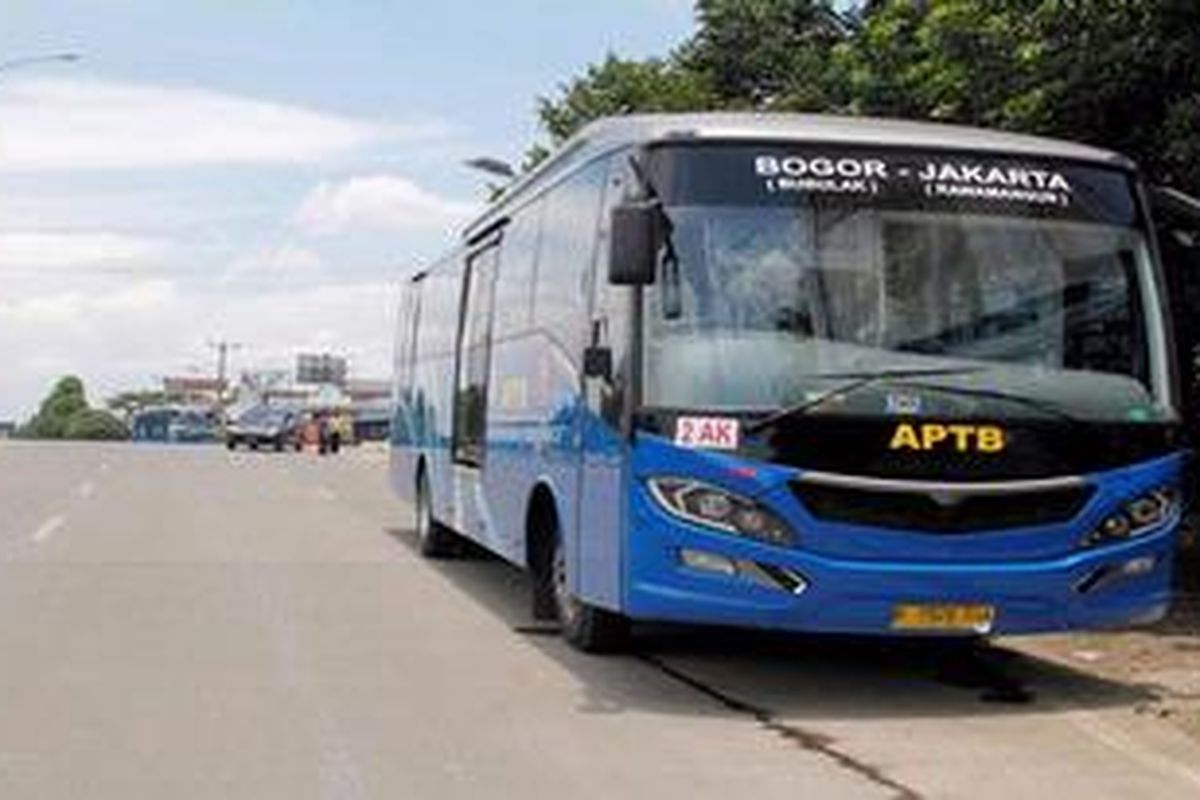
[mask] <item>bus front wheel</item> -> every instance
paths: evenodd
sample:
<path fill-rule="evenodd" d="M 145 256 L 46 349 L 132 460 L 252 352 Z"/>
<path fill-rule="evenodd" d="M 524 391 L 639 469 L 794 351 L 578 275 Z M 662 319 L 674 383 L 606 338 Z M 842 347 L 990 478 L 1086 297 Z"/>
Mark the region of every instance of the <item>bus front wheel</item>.
<path fill-rule="evenodd" d="M 630 630 L 629 619 L 623 615 L 587 604 L 572 593 L 568 584 L 566 558 L 561 536 L 556 536 L 549 577 L 552 585 L 555 609 L 563 638 L 574 647 L 587 653 L 609 653 L 621 651 L 628 645 Z"/>

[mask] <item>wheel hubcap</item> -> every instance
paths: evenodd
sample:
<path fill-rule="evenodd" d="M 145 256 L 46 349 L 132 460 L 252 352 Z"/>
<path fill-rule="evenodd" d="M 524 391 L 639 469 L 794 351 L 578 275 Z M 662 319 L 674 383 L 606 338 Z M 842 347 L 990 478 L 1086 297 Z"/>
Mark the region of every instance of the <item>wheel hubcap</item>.
<path fill-rule="evenodd" d="M 426 485 L 422 479 L 417 492 L 416 513 L 416 531 L 419 539 L 423 541 L 428 538 L 431 524 Z"/>
<path fill-rule="evenodd" d="M 555 547 L 552 568 L 552 577 L 555 599 L 560 623 L 568 627 L 573 624 L 579 612 L 579 601 L 570 593 L 567 577 L 567 568 L 564 549 L 559 542 Z"/>

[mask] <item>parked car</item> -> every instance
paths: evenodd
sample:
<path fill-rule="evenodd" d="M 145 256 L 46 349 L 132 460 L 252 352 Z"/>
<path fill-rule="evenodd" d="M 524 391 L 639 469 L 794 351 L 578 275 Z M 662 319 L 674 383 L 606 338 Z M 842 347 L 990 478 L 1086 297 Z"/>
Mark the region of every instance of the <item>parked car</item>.
<path fill-rule="evenodd" d="M 289 448 L 300 450 L 302 445 L 299 433 L 299 415 L 290 410 L 258 406 L 250 409 L 239 416 L 227 426 L 225 439 L 227 448 L 234 451 L 241 444 L 253 450 L 265 447 L 280 451 Z"/>
<path fill-rule="evenodd" d="M 134 414 L 130 422 L 131 438 L 139 442 L 178 443 L 214 443 L 220 440 L 219 429 L 215 413 L 208 409 L 173 406 L 158 406 L 144 409 Z"/>

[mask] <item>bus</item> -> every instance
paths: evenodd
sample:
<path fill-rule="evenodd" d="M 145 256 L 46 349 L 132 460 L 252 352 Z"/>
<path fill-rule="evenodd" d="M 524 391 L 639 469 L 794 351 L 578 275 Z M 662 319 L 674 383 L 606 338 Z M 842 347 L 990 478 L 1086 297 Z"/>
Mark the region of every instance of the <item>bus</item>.
<path fill-rule="evenodd" d="M 984 637 L 1147 624 L 1168 611 L 1186 459 L 1164 279 L 1144 186 L 1134 164 L 1118 154 L 1068 142 L 939 124 L 802 115 L 699 114 L 634 116 L 594 122 L 490 205 L 443 260 L 405 281 L 400 300 L 389 474 L 395 492 L 411 503 L 420 551 L 430 557 L 454 556 L 468 539 L 531 573 L 533 614 L 556 622 L 570 644 L 593 653 L 621 647 L 633 622 L 648 621 L 973 641 Z"/>

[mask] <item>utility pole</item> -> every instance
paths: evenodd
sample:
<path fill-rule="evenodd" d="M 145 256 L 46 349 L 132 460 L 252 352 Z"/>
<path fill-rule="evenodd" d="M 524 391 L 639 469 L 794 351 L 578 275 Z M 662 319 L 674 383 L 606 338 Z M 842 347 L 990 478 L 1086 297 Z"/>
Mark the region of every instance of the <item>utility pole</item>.
<path fill-rule="evenodd" d="M 223 405 L 227 382 L 229 356 L 230 352 L 235 352 L 243 348 L 245 344 L 226 340 L 208 341 L 208 346 L 217 352 L 217 366 L 218 396 Z"/>

